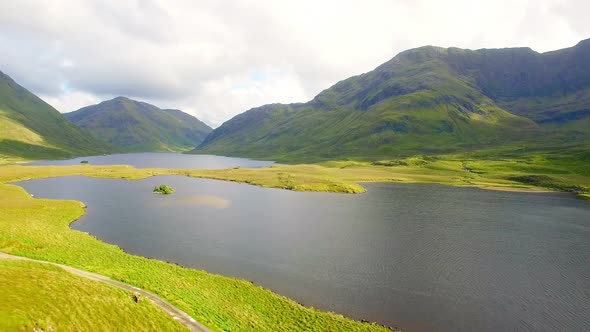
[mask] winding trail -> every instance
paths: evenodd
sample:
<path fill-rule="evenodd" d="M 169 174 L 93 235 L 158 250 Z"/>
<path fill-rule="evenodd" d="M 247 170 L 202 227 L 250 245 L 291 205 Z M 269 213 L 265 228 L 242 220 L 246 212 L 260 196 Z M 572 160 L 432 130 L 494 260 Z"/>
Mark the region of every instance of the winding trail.
<path fill-rule="evenodd" d="M 198 322 L 186 313 L 158 296 L 142 289 L 114 280 L 106 276 L 85 271 L 65 265 L 17 256 L 0 252 L 0 259 L 10 259 L 31 261 L 46 264 L 57 266 L 73 274 L 92 280 L 108 284 L 117 288 L 137 294 L 141 295 L 151 301 L 162 310 L 171 316 L 190 330 L 197 332 L 212 332 L 208 328 Z"/>

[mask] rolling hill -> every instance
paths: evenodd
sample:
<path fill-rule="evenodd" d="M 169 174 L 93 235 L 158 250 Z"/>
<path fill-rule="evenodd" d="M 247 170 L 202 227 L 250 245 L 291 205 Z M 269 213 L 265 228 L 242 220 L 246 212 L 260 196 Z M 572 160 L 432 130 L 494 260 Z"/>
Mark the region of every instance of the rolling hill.
<path fill-rule="evenodd" d="M 0 72 L 0 158 L 48 159 L 63 158 L 81 155 L 99 154 L 111 150 L 105 143 L 95 139 L 89 134 L 67 121 L 58 111 L 35 95 L 18 84 L 6 74 Z"/>
<path fill-rule="evenodd" d="M 102 102 L 96 105 L 88 106 L 65 115 L 68 120 L 91 133 L 94 137 L 105 141 L 121 151 L 126 152 L 161 151 L 177 151 L 188 150 L 198 146 L 212 129 L 196 118 L 179 110 L 166 109 L 164 110 L 150 104 L 123 97 L 118 97 L 111 100 Z"/>
<path fill-rule="evenodd" d="M 532 145 L 544 146 L 548 143 L 560 146 L 588 143 L 590 134 L 590 40 L 585 40 L 570 48 L 540 54 L 528 48 L 516 48 L 471 50 L 427 46 L 402 52 L 373 71 L 344 80 L 325 90 L 308 103 L 264 105 L 238 115 L 214 130 L 194 152 L 300 161 L 348 158 L 366 158 L 373 159 L 418 154 L 443 153 L 506 145 L 520 140 Z"/>

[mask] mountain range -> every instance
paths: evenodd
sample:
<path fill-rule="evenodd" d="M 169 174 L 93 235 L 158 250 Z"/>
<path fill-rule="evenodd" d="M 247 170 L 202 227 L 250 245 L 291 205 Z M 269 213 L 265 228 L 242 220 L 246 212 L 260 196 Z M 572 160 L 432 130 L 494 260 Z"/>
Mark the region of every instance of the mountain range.
<path fill-rule="evenodd" d="M 281 161 L 313 161 L 354 158 L 377 160 L 419 154 L 433 154 L 472 151 L 489 148 L 518 146 L 520 151 L 534 149 L 574 150 L 585 155 L 590 149 L 590 39 L 579 42 L 576 46 L 551 52 L 539 53 L 527 48 L 484 49 L 473 50 L 427 46 L 405 51 L 369 72 L 340 81 L 305 103 L 266 105 L 249 110 L 230 119 L 214 130 L 196 118 L 179 110 L 165 109 L 124 97 L 119 97 L 63 115 L 0 71 L 0 157 L 18 157 L 27 159 L 56 158 L 113 152 L 164 151 L 188 151 L 201 153 L 271 159 Z"/>
<path fill-rule="evenodd" d="M 568 145 L 587 144 L 590 140 L 590 40 L 584 40 L 573 47 L 551 52 L 539 53 L 527 48 L 516 48 L 471 50 L 428 46 L 404 51 L 372 71 L 346 79 L 323 91 L 309 102 L 293 104 L 272 104 L 254 108 L 236 116 L 211 132 L 203 142 L 193 153 L 204 153 L 284 160 L 315 160 L 349 158 L 379 158 L 414 154 L 443 153 L 510 144 L 521 141 L 531 145 Z"/>
<path fill-rule="evenodd" d="M 197 147 L 212 129 L 207 125 L 191 115 L 175 109 L 161 109 L 155 106 L 123 97 L 119 97 L 69 113 L 62 114 L 38 97 L 17 83 L 7 75 L 0 71 L 0 159 L 58 159 L 84 155 L 92 155 L 117 152 L 172 151 L 185 151 Z"/>

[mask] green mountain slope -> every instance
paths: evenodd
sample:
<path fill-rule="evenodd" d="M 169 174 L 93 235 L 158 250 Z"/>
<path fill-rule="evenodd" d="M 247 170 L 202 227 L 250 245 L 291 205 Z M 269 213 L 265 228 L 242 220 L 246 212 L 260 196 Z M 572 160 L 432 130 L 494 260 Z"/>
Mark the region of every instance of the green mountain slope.
<path fill-rule="evenodd" d="M 119 97 L 95 105 L 89 106 L 73 112 L 65 114 L 66 118 L 78 126 L 87 130 L 97 138 L 105 141 L 122 151 L 127 152 L 156 151 L 176 151 L 187 150 L 198 146 L 212 129 L 201 121 L 190 115 L 177 110 L 162 110 L 155 106 L 123 97 Z"/>
<path fill-rule="evenodd" d="M 586 141 L 590 130 L 582 124 L 590 115 L 590 41 L 584 41 L 572 48 L 540 54 L 527 48 L 480 50 L 447 49 L 429 46 L 405 51 L 370 72 L 341 81 L 306 103 L 285 105 L 277 104 L 258 107 L 236 116 L 212 132 L 195 152 L 244 156 L 282 160 L 316 160 L 353 157 L 378 158 L 424 153 L 440 153 L 469 150 L 502 145 L 521 140 L 539 143 L 558 140 L 575 144 Z"/>
<path fill-rule="evenodd" d="M 109 151 L 109 147 L 104 143 L 97 140 L 87 133 L 69 122 L 56 110 L 48 104 L 18 84 L 4 73 L 0 72 L 0 159 L 7 158 L 41 159 L 50 158 L 62 158 L 80 155 L 87 155 L 103 153 Z"/>

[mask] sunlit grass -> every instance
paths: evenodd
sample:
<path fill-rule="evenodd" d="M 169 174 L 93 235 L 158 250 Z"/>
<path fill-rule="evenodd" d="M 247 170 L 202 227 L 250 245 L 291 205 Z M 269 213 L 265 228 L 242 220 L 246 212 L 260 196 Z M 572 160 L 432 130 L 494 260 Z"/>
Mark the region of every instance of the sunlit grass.
<path fill-rule="evenodd" d="M 73 275 L 58 267 L 40 263 L 10 260 L 0 260 L 0 316 L 0 331 L 7 331 L 158 331 L 187 331 L 187 329 L 146 299 L 136 302 L 130 293 L 104 284 Z"/>

